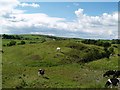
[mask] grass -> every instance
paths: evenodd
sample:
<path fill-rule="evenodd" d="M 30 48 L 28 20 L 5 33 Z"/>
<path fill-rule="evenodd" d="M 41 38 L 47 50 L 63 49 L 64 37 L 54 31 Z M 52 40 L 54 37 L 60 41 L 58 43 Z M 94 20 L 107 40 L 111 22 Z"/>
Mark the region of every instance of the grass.
<path fill-rule="evenodd" d="M 68 47 L 67 45 L 71 42 L 72 42 L 76 43 L 75 39 L 67 40 L 50 40 L 50 39 L 43 43 L 30 44 L 28 43 L 24 45 L 18 45 L 7 47 L 8 46 L 3 47 L 4 52 L 2 55 L 2 60 L 3 68 L 2 66 L 3 72 L 3 78 L 2 76 L 3 81 L 2 84 L 3 88 L 104 88 L 105 81 L 109 78 L 103 78 L 103 73 L 108 70 L 113 69 L 118 69 L 118 56 L 111 56 L 109 60 L 105 58 L 90 62 L 84 64 L 82 63 L 78 63 L 74 62 L 70 63 L 67 62 L 67 57 L 69 57 L 68 53 L 75 53 L 70 51 L 74 49 Z M 88 48 L 93 49 L 95 48 L 101 51 L 102 51 L 103 48 L 98 46 L 82 44 Z M 41 68 L 45 69 L 45 74 L 43 77 L 37 75 L 37 72 L 39 68 Z M 62 52 L 56 52 L 56 47 L 61 47 Z M 3 44 L 5 44 L 9 42 L 11 40 L 7 40 L 3 39 Z M 81 50 L 81 56 L 84 52 L 84 50 Z M 117 54 L 118 53 L 117 49 L 115 49 L 115 53 Z M 29 35 L 30 38 L 37 38 L 34 36 L 30 37 Z M 77 45 L 82 43 L 78 42 L 77 41 Z M 15 40 L 18 42 L 21 40 Z"/>
<path fill-rule="evenodd" d="M 86 66 L 95 70 L 97 69 L 100 70 L 117 70 L 118 68 L 118 57 L 116 56 L 114 57 L 109 58 L 111 59 L 104 58 L 106 59 L 102 59 L 88 63 L 87 62 Z"/>

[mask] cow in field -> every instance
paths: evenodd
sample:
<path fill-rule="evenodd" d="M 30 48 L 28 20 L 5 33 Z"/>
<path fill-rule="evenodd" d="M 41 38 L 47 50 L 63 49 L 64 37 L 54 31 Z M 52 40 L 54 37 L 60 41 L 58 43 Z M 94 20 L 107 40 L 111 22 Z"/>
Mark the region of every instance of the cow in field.
<path fill-rule="evenodd" d="M 45 70 L 43 69 L 39 69 L 38 72 L 38 76 L 42 75 L 42 77 L 45 73 Z"/>
<path fill-rule="evenodd" d="M 116 71 L 113 77 L 115 78 L 116 76 L 118 78 L 120 75 L 120 71 L 118 71 L 120 70 Z"/>
<path fill-rule="evenodd" d="M 120 78 L 110 78 L 112 79 L 108 79 L 105 85 L 106 88 L 113 88 L 111 87 L 116 86 L 120 87 Z"/>
<path fill-rule="evenodd" d="M 116 72 L 116 70 L 110 70 L 104 73 L 106 74 L 103 74 L 103 77 L 107 77 L 105 76 L 110 77 L 108 76 L 113 75 L 114 76 Z"/>
<path fill-rule="evenodd" d="M 57 53 L 59 51 L 61 51 L 61 49 L 62 48 L 58 47 L 56 49 Z"/>

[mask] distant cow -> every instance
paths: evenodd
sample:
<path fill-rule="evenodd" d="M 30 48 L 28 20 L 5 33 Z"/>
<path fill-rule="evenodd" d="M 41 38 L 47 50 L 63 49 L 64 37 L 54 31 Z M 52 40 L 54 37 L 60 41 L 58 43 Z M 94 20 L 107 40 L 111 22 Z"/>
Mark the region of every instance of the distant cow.
<path fill-rule="evenodd" d="M 116 71 L 113 77 L 115 78 L 116 76 L 118 78 L 120 75 L 120 71 L 118 71 L 120 70 Z"/>
<path fill-rule="evenodd" d="M 120 78 L 111 78 L 113 79 L 108 79 L 105 85 L 106 88 L 110 87 L 111 89 L 112 87 L 113 86 L 118 86 L 119 88 L 120 84 Z"/>
<path fill-rule="evenodd" d="M 45 70 L 41 69 L 39 69 L 38 72 L 38 76 L 42 75 L 42 77 L 45 73 Z"/>
<path fill-rule="evenodd" d="M 62 48 L 58 47 L 57 46 L 56 51 L 61 51 L 61 49 Z"/>
<path fill-rule="evenodd" d="M 103 74 L 103 77 L 108 76 L 109 78 L 110 75 L 114 75 L 116 72 L 116 70 L 110 70 L 104 73 L 106 74 Z"/>

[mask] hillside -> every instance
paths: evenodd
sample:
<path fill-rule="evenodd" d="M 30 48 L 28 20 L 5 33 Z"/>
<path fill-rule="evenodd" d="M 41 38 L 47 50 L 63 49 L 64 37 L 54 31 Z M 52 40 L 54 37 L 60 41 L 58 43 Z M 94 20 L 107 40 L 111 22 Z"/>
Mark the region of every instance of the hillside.
<path fill-rule="evenodd" d="M 3 78 L 2 76 L 3 81 L 2 86 L 3 84 L 3 88 L 44 88 L 48 87 L 53 88 L 104 88 L 104 85 L 107 79 L 102 77 L 103 73 L 108 70 L 118 69 L 118 55 L 117 57 L 118 52 L 118 48 L 112 46 L 117 46 L 117 44 L 110 46 L 114 48 L 114 56 L 110 56 L 109 59 L 105 57 L 106 53 L 103 47 L 91 44 L 85 44 L 80 41 L 84 39 L 78 39 L 54 37 L 50 36 L 38 35 L 19 35 L 17 36 L 22 37 L 22 39 L 15 38 L 9 39 L 3 39 L 3 44 L 2 42 L 4 54 L 2 52 Z M 45 69 L 45 76 L 43 77 L 38 75 L 37 73 L 39 68 Z M 16 45 L 8 46 L 7 46 L 10 41 L 16 41 Z M 56 51 L 57 46 L 61 48 L 61 51 Z M 21 41 L 25 41 L 25 44 L 21 45 Z"/>

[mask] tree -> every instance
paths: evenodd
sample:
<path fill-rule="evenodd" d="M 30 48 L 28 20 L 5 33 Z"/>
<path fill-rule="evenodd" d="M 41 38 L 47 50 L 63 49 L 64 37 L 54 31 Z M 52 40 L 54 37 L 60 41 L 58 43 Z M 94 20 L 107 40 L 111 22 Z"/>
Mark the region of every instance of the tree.
<path fill-rule="evenodd" d="M 96 45 L 101 46 L 102 46 L 103 42 L 101 40 L 97 40 Z"/>
<path fill-rule="evenodd" d="M 104 41 L 103 46 L 107 48 L 111 46 L 111 43 L 107 42 L 105 42 Z"/>

